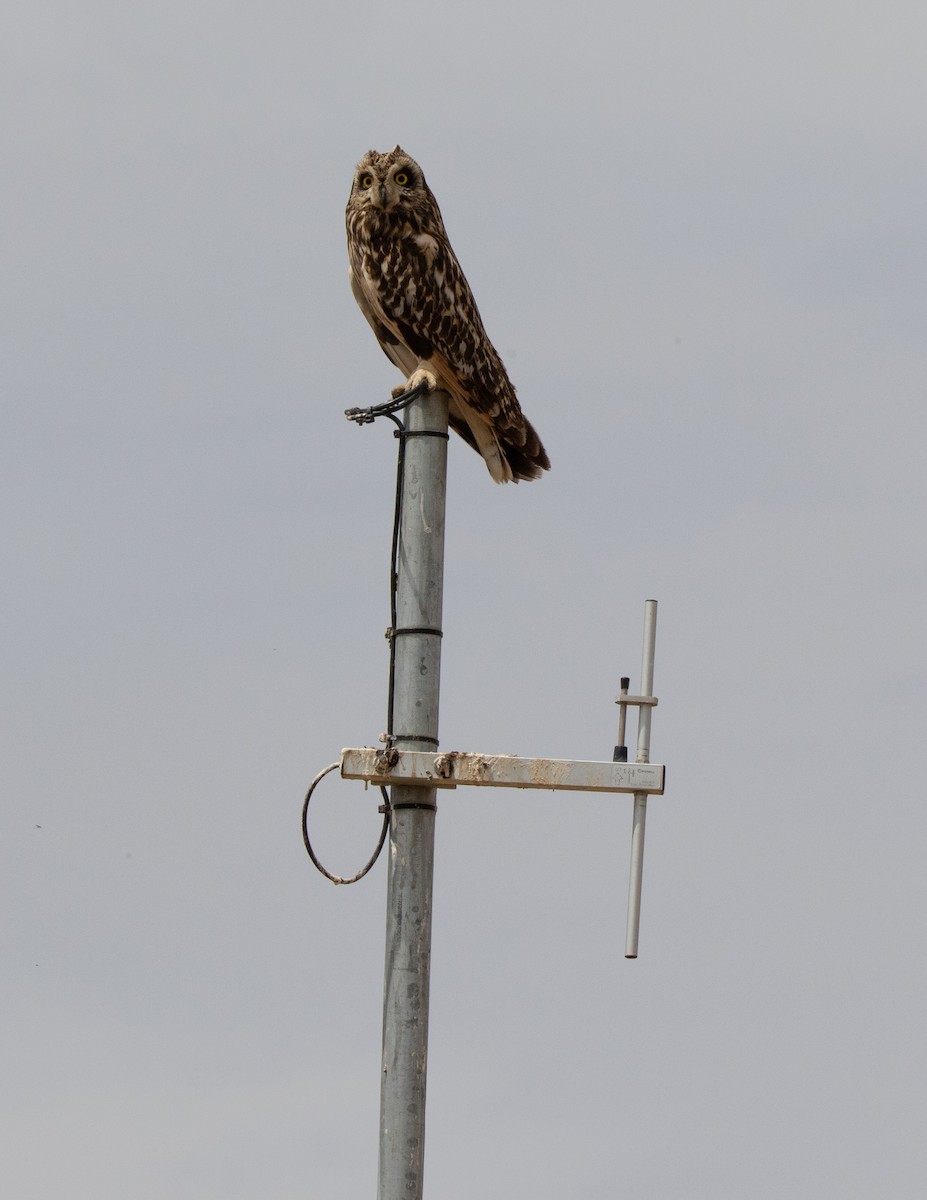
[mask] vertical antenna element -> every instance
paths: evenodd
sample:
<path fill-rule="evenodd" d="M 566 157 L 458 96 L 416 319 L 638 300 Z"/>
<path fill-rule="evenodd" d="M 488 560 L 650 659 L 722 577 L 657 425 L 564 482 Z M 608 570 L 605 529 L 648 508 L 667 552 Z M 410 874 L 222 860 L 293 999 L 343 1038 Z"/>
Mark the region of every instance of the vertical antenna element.
<path fill-rule="evenodd" d="M 643 861 L 647 800 L 647 793 L 635 793 L 631 845 L 631 855 L 625 957 L 635 959 L 638 955 L 638 947 Z M 657 606 L 657 600 L 646 600 L 645 613 L 640 696 L 647 697 L 653 696 L 653 683 Z M 652 705 L 640 705 L 638 723 L 637 763 L 649 763 Z"/>

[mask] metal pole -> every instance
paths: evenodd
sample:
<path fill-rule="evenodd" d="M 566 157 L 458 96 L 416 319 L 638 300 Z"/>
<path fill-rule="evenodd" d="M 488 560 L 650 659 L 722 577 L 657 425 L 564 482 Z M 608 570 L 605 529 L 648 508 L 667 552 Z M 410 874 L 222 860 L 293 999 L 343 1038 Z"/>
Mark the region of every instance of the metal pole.
<path fill-rule="evenodd" d="M 435 790 L 412 785 L 394 785 L 391 790 L 391 814 L 389 847 L 378 1180 L 378 1200 L 421 1200 L 423 1176 L 435 809 Z M 406 409 L 403 494 L 397 574 L 393 722 L 394 744 L 400 750 L 433 750 L 437 747 L 444 553 L 445 495 L 448 420 L 446 393 L 436 392 L 418 398 Z"/>
<path fill-rule="evenodd" d="M 638 945 L 647 797 L 647 793 L 635 793 L 631 846 L 631 856 L 625 958 L 636 958 L 638 954 Z M 646 600 L 645 605 L 645 615 L 640 696 L 652 696 L 654 667 L 657 600 Z M 638 726 L 637 763 L 649 763 L 652 705 L 640 705 L 639 710 Z"/>

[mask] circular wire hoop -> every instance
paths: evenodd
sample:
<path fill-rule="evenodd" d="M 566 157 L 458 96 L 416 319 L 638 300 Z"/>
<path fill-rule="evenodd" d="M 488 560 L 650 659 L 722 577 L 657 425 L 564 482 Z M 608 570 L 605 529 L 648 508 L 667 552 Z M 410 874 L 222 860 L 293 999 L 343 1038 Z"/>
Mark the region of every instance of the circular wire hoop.
<path fill-rule="evenodd" d="M 382 808 L 383 822 L 379 838 L 374 853 L 362 869 L 352 877 L 348 878 L 338 876 L 328 871 L 322 864 L 313 850 L 308 831 L 308 812 L 309 804 L 315 789 L 319 783 L 327 774 L 340 767 L 340 761 L 336 761 L 319 772 L 311 782 L 302 807 L 302 828 L 304 843 L 308 854 L 316 869 L 334 884 L 353 884 L 365 876 L 374 865 L 383 847 L 389 827 L 390 815 L 389 801 L 385 788 L 380 788 L 384 803 Z"/>

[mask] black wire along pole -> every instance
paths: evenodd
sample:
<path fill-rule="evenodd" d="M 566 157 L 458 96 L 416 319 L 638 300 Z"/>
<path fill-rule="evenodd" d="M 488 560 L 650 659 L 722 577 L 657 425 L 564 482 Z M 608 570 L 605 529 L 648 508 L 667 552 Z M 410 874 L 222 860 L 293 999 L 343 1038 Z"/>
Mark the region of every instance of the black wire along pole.
<path fill-rule="evenodd" d="M 378 1200 L 422 1200 L 423 1178 L 436 790 L 414 785 L 396 784 L 391 787 L 378 1178 Z M 391 684 L 392 718 L 386 750 L 434 751 L 438 744 L 438 732 L 448 415 L 446 394 L 437 391 L 417 397 L 406 410 L 404 426 L 399 537 L 395 562 L 395 623 L 391 631 L 393 667 Z"/>

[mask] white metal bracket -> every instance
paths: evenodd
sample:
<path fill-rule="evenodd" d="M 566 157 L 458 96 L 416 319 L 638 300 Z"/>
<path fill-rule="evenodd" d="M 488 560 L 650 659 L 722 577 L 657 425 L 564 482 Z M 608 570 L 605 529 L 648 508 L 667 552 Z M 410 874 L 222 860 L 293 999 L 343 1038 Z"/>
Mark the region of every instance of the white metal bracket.
<path fill-rule="evenodd" d="M 664 794 L 665 768 L 661 764 L 523 758 L 507 755 L 490 755 L 467 752 L 439 753 L 361 748 L 346 748 L 341 751 L 341 774 L 344 779 L 361 780 L 379 785 L 402 784 L 454 789 L 459 785 L 641 794 Z"/>

